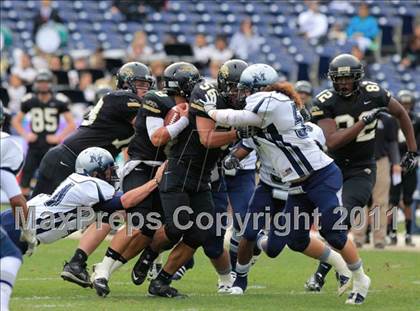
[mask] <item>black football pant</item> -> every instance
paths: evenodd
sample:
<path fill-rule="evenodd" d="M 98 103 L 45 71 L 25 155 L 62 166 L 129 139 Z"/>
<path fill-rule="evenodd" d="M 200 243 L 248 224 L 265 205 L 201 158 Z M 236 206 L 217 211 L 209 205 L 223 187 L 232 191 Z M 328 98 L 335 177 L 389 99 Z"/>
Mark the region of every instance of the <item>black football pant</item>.
<path fill-rule="evenodd" d="M 31 197 L 33 197 L 41 193 L 48 194 L 52 194 L 55 189 L 71 174 L 75 172 L 75 164 L 77 155 L 66 146 L 62 144 L 49 150 L 42 159 L 39 168 L 38 180 Z"/>
<path fill-rule="evenodd" d="M 41 161 L 44 156 L 48 151 L 50 147 L 45 148 L 41 148 L 29 147 L 25 160 L 25 163 L 22 170 L 22 176 L 20 185 L 24 188 L 29 188 L 30 186 L 30 182 L 39 166 Z"/>

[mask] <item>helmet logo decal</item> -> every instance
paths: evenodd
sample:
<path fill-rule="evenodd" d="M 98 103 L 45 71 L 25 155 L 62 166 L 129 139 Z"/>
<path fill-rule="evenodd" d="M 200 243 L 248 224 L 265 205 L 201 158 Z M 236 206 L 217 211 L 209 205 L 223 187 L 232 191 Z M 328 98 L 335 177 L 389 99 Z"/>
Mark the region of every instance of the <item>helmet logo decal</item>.
<path fill-rule="evenodd" d="M 264 72 L 260 72 L 258 73 L 254 73 L 253 76 L 253 80 L 254 78 L 253 82 L 256 83 L 261 82 L 266 80 L 265 75 L 265 73 Z"/>
<path fill-rule="evenodd" d="M 229 70 L 228 66 L 224 65 L 219 69 L 219 72 L 222 77 L 226 79 L 227 78 L 229 74 Z"/>
<path fill-rule="evenodd" d="M 101 168 L 103 165 L 102 156 L 100 155 L 92 155 L 91 153 L 90 158 L 90 163 L 94 163 L 94 162 L 98 163 L 98 164 Z"/>

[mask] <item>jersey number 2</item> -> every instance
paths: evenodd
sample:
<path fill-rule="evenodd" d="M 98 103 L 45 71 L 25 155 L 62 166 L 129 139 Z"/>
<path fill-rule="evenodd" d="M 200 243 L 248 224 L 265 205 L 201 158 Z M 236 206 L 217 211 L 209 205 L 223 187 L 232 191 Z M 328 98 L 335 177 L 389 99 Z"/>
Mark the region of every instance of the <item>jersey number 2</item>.
<path fill-rule="evenodd" d="M 356 142 L 362 142 L 370 140 L 375 138 L 375 132 L 376 134 L 375 128 L 377 123 L 377 119 L 375 121 L 365 126 L 361 132 L 359 134 L 356 139 Z M 344 115 L 336 116 L 335 120 L 338 127 L 340 127 L 340 124 L 345 124 L 344 128 L 348 128 L 352 126 L 355 122 L 355 120 L 351 115 L 347 114 Z M 369 113 L 369 111 L 365 111 L 360 114 L 358 118 L 359 120 L 365 115 Z"/>

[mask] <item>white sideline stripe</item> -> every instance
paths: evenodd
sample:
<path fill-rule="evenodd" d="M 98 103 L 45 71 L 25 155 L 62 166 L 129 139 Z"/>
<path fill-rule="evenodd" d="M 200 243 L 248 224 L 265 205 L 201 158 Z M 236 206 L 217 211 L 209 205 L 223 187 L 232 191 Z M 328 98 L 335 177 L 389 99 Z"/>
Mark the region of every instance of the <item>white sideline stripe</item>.
<path fill-rule="evenodd" d="M 59 299 L 72 300 L 81 300 L 79 299 L 91 300 L 93 296 L 89 294 L 84 296 L 80 295 L 72 296 L 73 297 L 65 296 L 42 296 L 20 297 L 12 297 L 11 300 L 48 300 L 50 299 L 55 300 Z M 269 294 L 263 294 L 266 296 L 273 296 L 294 295 L 298 296 L 303 295 L 328 295 L 337 296 L 337 292 L 334 290 L 332 291 L 311 292 L 303 291 L 293 291 L 277 292 Z M 192 293 L 184 292 L 189 297 L 233 297 L 228 295 L 224 294 L 211 293 L 205 294 Z M 149 299 L 147 294 L 142 295 L 134 294 L 119 294 L 117 295 L 112 295 L 113 298 L 136 298 L 143 297 Z M 369 294 L 380 293 L 385 292 L 388 290 L 369 290 Z M 260 292 L 252 293 L 246 292 L 245 296 L 259 296 L 262 294 Z"/>

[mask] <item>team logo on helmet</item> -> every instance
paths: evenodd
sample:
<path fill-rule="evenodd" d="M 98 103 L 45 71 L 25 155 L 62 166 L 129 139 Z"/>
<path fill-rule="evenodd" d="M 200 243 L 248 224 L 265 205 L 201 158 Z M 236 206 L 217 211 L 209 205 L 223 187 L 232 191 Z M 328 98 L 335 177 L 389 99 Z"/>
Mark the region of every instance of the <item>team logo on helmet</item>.
<path fill-rule="evenodd" d="M 222 65 L 220 69 L 219 70 L 220 75 L 224 78 L 227 79 L 229 75 L 229 69 L 227 65 Z"/>
<path fill-rule="evenodd" d="M 90 163 L 95 163 L 96 161 L 101 168 L 103 165 L 103 160 L 101 155 L 99 155 L 91 154 L 90 157 Z"/>
<path fill-rule="evenodd" d="M 253 76 L 253 82 L 256 83 L 261 82 L 266 80 L 265 74 L 264 72 L 260 72 L 258 73 L 254 73 Z"/>

